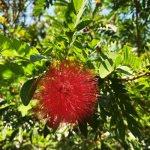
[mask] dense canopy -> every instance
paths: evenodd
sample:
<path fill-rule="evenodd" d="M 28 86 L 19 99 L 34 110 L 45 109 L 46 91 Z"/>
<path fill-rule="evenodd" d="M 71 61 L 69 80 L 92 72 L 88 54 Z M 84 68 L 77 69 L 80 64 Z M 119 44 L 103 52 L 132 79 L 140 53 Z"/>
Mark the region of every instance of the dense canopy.
<path fill-rule="evenodd" d="M 0 149 L 42 149 L 57 149 L 74 150 L 79 149 L 83 150 L 110 149 L 150 149 L 150 138 L 149 134 L 150 128 L 150 30 L 150 0 L 43 0 L 0 0 Z M 54 73 L 51 65 L 59 64 L 68 60 L 76 62 L 75 69 L 70 68 L 72 76 L 64 79 L 66 81 L 56 82 L 57 84 L 52 84 L 55 78 L 60 79 L 59 73 Z M 41 99 L 46 101 L 45 108 L 52 108 L 44 113 L 44 119 L 38 108 L 37 95 L 43 80 L 49 72 L 50 81 L 44 83 L 47 90 L 43 96 L 40 92 Z M 63 119 L 59 119 L 59 124 L 54 128 L 49 125 L 47 113 L 54 114 L 54 122 L 60 115 Z M 74 121 L 70 121 L 71 113 L 76 114 Z M 64 87 L 60 97 L 57 89 Z M 86 119 L 81 119 L 85 115 L 85 111 L 90 113 Z M 91 96 L 87 96 L 88 91 L 96 96 L 96 99 Z M 94 80 L 90 84 L 88 79 L 92 76 Z M 62 105 L 56 105 L 56 101 L 61 100 Z M 69 101 L 67 101 L 68 96 L 64 96 L 64 94 L 69 95 Z M 74 99 L 74 95 L 81 98 Z M 70 90 L 72 85 L 75 90 Z M 61 108 L 61 113 L 56 112 Z M 68 72 L 68 68 L 63 69 Z M 78 117 L 81 121 L 76 121 Z M 46 99 L 47 93 L 49 100 Z M 66 119 L 67 123 L 62 121 Z M 64 77 L 63 73 L 60 77 Z M 80 115 L 82 111 L 84 115 Z"/>

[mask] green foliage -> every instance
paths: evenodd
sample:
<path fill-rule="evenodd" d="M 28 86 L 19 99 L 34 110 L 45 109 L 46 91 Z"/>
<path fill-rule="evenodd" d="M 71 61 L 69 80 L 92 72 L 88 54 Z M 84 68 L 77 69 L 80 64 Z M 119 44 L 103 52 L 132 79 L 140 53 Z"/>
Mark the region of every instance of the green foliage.
<path fill-rule="evenodd" d="M 0 12 L 3 16 L 0 19 L 0 115 L 0 149 L 87 149 L 91 150 L 100 149 L 148 149 L 150 145 L 150 139 L 149 135 L 150 125 L 150 119 L 149 115 L 150 111 L 150 53 L 149 34 L 149 1 L 124 1 L 126 0 L 116 1 L 111 0 L 103 1 L 96 1 L 93 3 L 88 0 L 57 0 L 56 2 L 52 0 L 36 0 L 31 3 L 28 1 L 10 0 L 9 4 L 4 0 L 5 3 L 0 6 Z M 34 106 L 36 102 L 33 96 L 39 81 L 47 69 L 52 61 L 60 61 L 65 59 L 76 60 L 95 73 L 95 76 L 98 80 L 99 84 L 98 88 L 99 92 L 94 114 L 87 120 L 77 125 L 71 124 L 63 124 L 56 129 L 51 129 L 45 122 L 45 120 L 37 120 L 34 114 Z M 50 15 L 46 9 L 51 9 L 51 4 L 53 4 L 54 12 L 54 16 Z M 30 9 L 32 22 L 29 22 L 29 17 L 21 14 L 27 14 Z M 12 9 L 9 13 L 6 8 Z M 32 6 L 33 10 L 27 7 Z"/>
<path fill-rule="evenodd" d="M 36 90 L 37 83 L 36 79 L 32 79 L 30 80 L 29 80 L 25 83 L 24 84 L 21 89 L 20 94 L 21 99 L 23 104 L 26 106 L 28 105 L 34 94 L 35 88 Z"/>
<path fill-rule="evenodd" d="M 44 1 L 46 0 L 36 0 L 34 10 L 34 15 L 37 16 L 41 15 L 41 14 L 44 10 Z"/>
<path fill-rule="evenodd" d="M 0 35 L 0 42 L 1 56 L 6 57 L 25 57 L 26 59 L 32 54 L 38 54 L 38 52 L 35 48 L 31 48 L 27 43 L 19 41 L 19 40 L 12 38 L 11 39 L 3 35 Z"/>
<path fill-rule="evenodd" d="M 45 8 L 48 8 L 51 3 L 52 5 L 53 1 L 56 1 L 54 0 L 35 0 L 35 4 L 33 10 L 33 15 L 37 17 L 41 16 L 44 12 Z"/>

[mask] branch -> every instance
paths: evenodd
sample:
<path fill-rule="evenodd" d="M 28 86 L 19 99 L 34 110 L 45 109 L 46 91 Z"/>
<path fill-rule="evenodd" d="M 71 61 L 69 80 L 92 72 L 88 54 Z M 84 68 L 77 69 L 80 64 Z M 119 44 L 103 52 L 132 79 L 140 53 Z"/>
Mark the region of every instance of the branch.
<path fill-rule="evenodd" d="M 135 0 L 135 15 L 136 19 L 135 17 L 136 21 L 136 43 L 138 51 L 138 56 L 140 56 L 141 52 L 141 42 L 140 44 L 141 40 L 140 42 L 140 36 L 139 23 L 139 14 L 138 16 L 139 10 L 139 4 L 138 0 Z"/>
<path fill-rule="evenodd" d="M 150 72 L 144 72 L 146 73 L 142 73 L 137 76 L 128 78 L 123 78 L 118 80 L 125 81 L 132 81 L 140 78 L 146 76 L 150 76 Z"/>

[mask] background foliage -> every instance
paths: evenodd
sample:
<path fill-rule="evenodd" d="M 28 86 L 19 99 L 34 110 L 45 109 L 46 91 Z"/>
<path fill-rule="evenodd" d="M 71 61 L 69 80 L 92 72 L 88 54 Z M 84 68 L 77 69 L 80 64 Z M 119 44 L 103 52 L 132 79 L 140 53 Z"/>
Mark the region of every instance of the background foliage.
<path fill-rule="evenodd" d="M 150 0 L 137 0 L 133 1 L 127 0 L 97 0 L 93 1 L 87 0 L 21 0 L 0 0 L 0 132 L 0 148 L 4 149 L 90 149 L 150 149 L 150 138 L 149 134 L 150 128 L 150 119 L 149 115 L 150 111 L 150 42 Z M 54 131 L 45 124 L 36 120 L 32 114 L 32 109 L 36 103 L 32 99 L 39 78 L 47 69 L 51 61 L 69 59 L 76 59 L 89 68 L 95 71 L 96 76 L 99 80 L 99 96 L 94 115 L 88 121 L 78 125 L 63 125 Z"/>

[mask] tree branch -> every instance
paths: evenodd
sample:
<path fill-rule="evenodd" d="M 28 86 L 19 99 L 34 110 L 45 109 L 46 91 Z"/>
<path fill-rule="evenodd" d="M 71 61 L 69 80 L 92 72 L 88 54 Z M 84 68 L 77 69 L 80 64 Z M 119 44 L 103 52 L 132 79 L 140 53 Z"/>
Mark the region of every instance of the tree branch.
<path fill-rule="evenodd" d="M 137 76 L 132 77 L 128 78 L 123 78 L 118 80 L 125 81 L 132 81 L 140 78 L 146 76 L 150 76 L 150 72 L 146 72 L 142 73 Z"/>
<path fill-rule="evenodd" d="M 139 15 L 138 17 L 139 9 L 139 4 L 138 0 L 135 0 L 135 10 L 136 8 L 135 12 L 136 26 L 136 43 L 138 51 L 138 56 L 140 56 L 141 52 L 141 42 L 140 44 L 141 40 L 140 42 L 140 36 L 139 23 Z"/>

